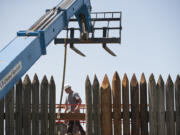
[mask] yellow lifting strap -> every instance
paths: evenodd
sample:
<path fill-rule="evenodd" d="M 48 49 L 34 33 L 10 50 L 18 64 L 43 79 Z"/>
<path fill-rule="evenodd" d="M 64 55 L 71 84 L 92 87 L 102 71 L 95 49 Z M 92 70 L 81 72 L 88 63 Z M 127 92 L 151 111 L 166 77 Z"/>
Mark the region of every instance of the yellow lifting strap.
<path fill-rule="evenodd" d="M 64 62 L 63 73 L 62 86 L 61 91 L 60 104 L 57 115 L 57 116 L 58 121 L 60 118 L 61 108 L 63 95 L 64 87 L 65 77 L 66 67 L 67 53 L 67 39 L 65 39 L 65 44 L 64 48 L 65 46 L 64 55 Z"/>

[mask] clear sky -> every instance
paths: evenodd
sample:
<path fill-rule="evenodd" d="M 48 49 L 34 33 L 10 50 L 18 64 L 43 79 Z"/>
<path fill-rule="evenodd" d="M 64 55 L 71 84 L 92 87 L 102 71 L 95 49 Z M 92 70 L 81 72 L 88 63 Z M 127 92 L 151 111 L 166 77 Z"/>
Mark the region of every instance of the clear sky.
<path fill-rule="evenodd" d="M 113 57 L 103 50 L 100 45 L 75 45 L 88 56 L 84 58 L 74 53 L 72 50 L 68 49 L 66 83 L 71 84 L 73 89 L 79 92 L 84 102 L 84 87 L 86 76 L 89 75 L 92 83 L 94 75 L 96 73 L 101 85 L 101 83 L 105 74 L 108 74 L 110 82 L 112 81 L 112 77 L 115 71 L 119 72 L 121 80 L 125 72 L 130 79 L 135 72 L 139 81 L 142 71 L 148 80 L 150 73 L 154 73 L 156 80 L 161 73 L 166 83 L 166 80 L 169 73 L 172 77 L 173 81 L 176 79 L 176 75 L 180 73 L 180 7 L 180 0 L 91 0 L 93 11 L 122 11 L 123 15 L 122 26 L 123 26 L 122 37 L 122 45 L 113 45 L 109 47 L 117 54 L 117 57 Z M 15 37 L 17 31 L 27 29 L 44 13 L 46 8 L 51 8 L 57 4 L 60 0 L 0 0 L 0 50 L 11 40 Z M 46 75 L 50 81 L 50 76 L 53 75 L 57 86 L 57 95 L 60 93 L 62 77 L 63 66 L 64 46 L 55 46 L 52 42 L 47 49 L 47 55 L 40 58 L 27 73 L 30 75 L 31 80 L 36 72 L 42 81 L 43 76 Z M 59 96 L 57 96 L 57 103 L 59 101 Z"/>

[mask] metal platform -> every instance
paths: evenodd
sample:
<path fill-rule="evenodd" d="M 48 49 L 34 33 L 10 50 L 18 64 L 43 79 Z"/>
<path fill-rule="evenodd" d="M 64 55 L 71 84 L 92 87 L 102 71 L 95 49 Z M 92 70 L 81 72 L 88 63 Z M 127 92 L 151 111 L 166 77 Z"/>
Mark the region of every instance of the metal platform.
<path fill-rule="evenodd" d="M 55 38 L 54 43 L 55 45 L 60 44 L 66 44 L 64 43 L 70 44 L 70 48 L 80 55 L 83 56 L 85 56 L 81 51 L 74 47 L 74 44 L 99 44 L 109 53 L 113 56 L 116 56 L 114 52 L 110 50 L 107 46 L 107 44 L 120 44 L 121 42 L 121 32 L 122 28 L 121 24 L 122 20 L 122 13 L 120 12 L 92 12 L 91 15 L 91 20 L 93 25 L 92 32 L 83 37 L 80 31 L 80 28 L 76 27 L 73 24 L 73 27 L 70 27 L 70 26 L 64 29 L 67 32 L 66 37 L 60 38 Z M 78 20 L 73 17 L 73 18 L 70 19 L 70 23 L 74 23 L 78 21 Z M 75 37 L 75 35 L 80 35 L 79 37 Z M 97 23 L 101 25 L 99 27 L 97 24 Z"/>

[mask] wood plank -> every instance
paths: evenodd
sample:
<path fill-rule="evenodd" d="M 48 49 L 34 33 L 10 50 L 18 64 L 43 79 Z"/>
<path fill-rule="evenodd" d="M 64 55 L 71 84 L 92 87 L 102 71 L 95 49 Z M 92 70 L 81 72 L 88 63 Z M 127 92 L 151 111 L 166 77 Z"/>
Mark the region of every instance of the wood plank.
<path fill-rule="evenodd" d="M 111 90 L 109 82 L 107 75 L 105 75 L 105 76 L 100 89 L 101 93 L 101 134 L 104 135 L 112 135 L 112 105 L 111 94 Z"/>
<path fill-rule="evenodd" d="M 168 79 L 166 83 L 166 119 L 167 131 L 167 135 L 175 135 L 175 129 L 174 114 L 174 85 L 170 76 L 169 74 Z"/>
<path fill-rule="evenodd" d="M 5 97 L 5 112 L 6 116 L 5 121 L 5 125 L 6 135 L 14 135 L 14 89 L 13 87 Z"/>
<path fill-rule="evenodd" d="M 93 111 L 94 115 L 93 113 L 94 119 L 94 135 L 100 135 L 100 100 L 99 102 L 100 98 L 99 91 L 100 90 L 99 85 L 98 79 L 97 79 L 96 75 L 95 75 L 92 88 L 93 90 Z"/>
<path fill-rule="evenodd" d="M 85 84 L 85 93 L 86 107 L 86 120 L 87 124 L 86 125 L 86 135 L 92 135 L 92 90 L 90 81 L 88 76 L 87 76 Z"/>
<path fill-rule="evenodd" d="M 55 116 L 56 107 L 55 109 L 56 103 L 56 88 L 55 84 L 54 79 L 55 78 L 51 77 L 49 87 L 49 105 L 50 103 L 49 108 L 49 135 L 55 135 L 55 130 L 56 124 L 55 126 L 56 114 Z"/>
<path fill-rule="evenodd" d="M 45 75 L 41 83 L 41 134 L 44 135 L 48 135 L 48 81 L 46 76 Z"/>
<path fill-rule="evenodd" d="M 86 114 L 84 113 L 61 113 L 60 115 L 60 119 L 63 120 L 86 120 L 85 117 Z M 56 115 L 57 117 L 57 114 Z"/>
<path fill-rule="evenodd" d="M 131 90 L 131 108 L 132 118 L 131 116 L 132 123 L 131 128 L 132 126 L 132 135 L 139 135 L 140 126 L 139 121 L 140 123 L 139 116 L 139 87 L 135 74 L 134 74 L 131 80 L 130 86 Z"/>
<path fill-rule="evenodd" d="M 154 75 L 152 73 L 149 79 L 148 87 L 149 97 L 149 120 L 150 124 L 149 122 L 150 128 L 150 135 L 157 135 L 158 131 L 157 133 L 157 122 L 158 124 L 157 117 L 157 108 L 158 110 L 157 105 L 157 97 L 158 99 L 157 95 L 157 91 L 156 84 L 154 79 Z"/>
<path fill-rule="evenodd" d="M 4 99 L 3 97 L 0 101 L 0 135 L 4 135 Z"/>
<path fill-rule="evenodd" d="M 180 127 L 179 129 L 180 125 L 180 76 L 178 75 L 176 79 L 175 86 L 175 92 L 176 98 L 175 96 L 176 100 L 175 98 L 176 104 L 176 135 L 180 135 Z"/>
<path fill-rule="evenodd" d="M 15 122 L 16 120 L 15 124 L 16 122 L 16 128 L 15 132 L 16 130 L 15 134 L 18 135 L 22 135 L 22 126 L 23 128 L 22 121 L 23 114 L 22 107 L 23 109 L 22 96 L 22 80 L 20 79 L 16 85 L 16 117 Z"/>
<path fill-rule="evenodd" d="M 35 75 L 33 79 L 32 86 L 32 134 L 35 135 L 39 135 L 39 80 L 36 74 Z"/>
<path fill-rule="evenodd" d="M 140 80 L 140 112 L 141 116 L 140 114 L 141 118 L 141 135 L 148 135 L 148 119 L 147 104 L 147 85 L 146 80 L 144 74 L 145 73 L 143 73 Z"/>
<path fill-rule="evenodd" d="M 158 135 L 165 135 L 165 129 L 166 131 L 165 126 L 165 99 L 164 95 L 165 97 L 164 86 L 164 82 L 161 75 L 160 74 L 157 84 L 157 88 L 158 100 L 157 98 L 158 106 L 158 115 L 157 113 L 158 117 L 158 128 L 157 126 L 158 130 Z"/>
<path fill-rule="evenodd" d="M 125 73 L 122 81 L 122 91 L 123 107 L 123 134 L 126 135 L 130 135 L 130 123 L 129 108 L 129 81 L 126 74 Z"/>
<path fill-rule="evenodd" d="M 27 135 L 31 135 L 31 83 L 30 79 L 28 75 L 26 75 L 23 83 L 23 90 L 24 94 L 23 96 L 24 100 L 23 111 L 23 120 L 24 134 Z"/>
<path fill-rule="evenodd" d="M 113 101 L 113 105 L 114 119 L 114 135 L 121 135 L 121 90 L 120 85 L 121 87 L 120 80 L 119 76 L 117 72 L 116 71 L 113 77 L 112 84 Z"/>

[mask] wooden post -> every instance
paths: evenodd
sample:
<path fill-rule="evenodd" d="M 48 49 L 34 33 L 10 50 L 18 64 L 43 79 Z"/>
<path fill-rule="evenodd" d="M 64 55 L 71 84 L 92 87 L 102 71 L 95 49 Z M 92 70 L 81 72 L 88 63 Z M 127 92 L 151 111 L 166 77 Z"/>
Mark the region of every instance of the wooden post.
<path fill-rule="evenodd" d="M 46 77 L 45 75 L 41 83 L 41 134 L 44 135 L 48 135 L 48 81 Z"/>
<path fill-rule="evenodd" d="M 32 86 L 32 135 L 39 135 L 39 81 L 37 76 L 36 73 L 33 79 Z"/>
<path fill-rule="evenodd" d="M 122 95 L 123 101 L 123 131 L 124 135 L 130 135 L 130 123 L 129 108 L 129 81 L 126 74 L 125 73 L 123 78 L 122 85 L 122 93 L 123 97 Z"/>
<path fill-rule="evenodd" d="M 0 135 L 4 135 L 4 99 L 3 97 L 0 101 Z"/>
<path fill-rule="evenodd" d="M 16 135 L 22 135 L 22 126 L 23 128 L 22 121 L 23 114 L 22 109 L 23 109 L 22 106 L 23 106 L 22 99 L 22 80 L 20 79 L 18 83 L 16 85 L 16 117 L 15 122 L 16 120 L 15 124 L 16 122 L 16 127 L 15 131 Z"/>
<path fill-rule="evenodd" d="M 56 111 L 56 107 L 55 109 L 56 103 L 56 89 L 53 77 L 51 77 L 49 87 L 49 103 L 50 101 L 49 105 L 50 103 L 49 108 L 49 135 L 55 135 L 55 125 L 56 127 L 55 123 L 56 117 L 55 118 L 56 114 L 55 116 Z"/>
<path fill-rule="evenodd" d="M 92 117 L 92 97 L 91 84 L 88 76 L 87 76 L 85 84 L 85 93 L 86 97 L 85 95 L 86 99 L 86 123 L 87 121 L 86 128 L 86 135 L 92 135 L 92 127 L 93 129 L 92 124 L 92 120 L 93 122 Z"/>
<path fill-rule="evenodd" d="M 147 104 L 147 85 L 146 80 L 144 74 L 144 72 L 141 76 L 140 83 L 140 112 L 141 116 L 140 114 L 141 118 L 141 135 L 148 135 L 148 119 Z"/>
<path fill-rule="evenodd" d="M 140 123 L 139 118 L 139 87 L 135 74 L 134 74 L 131 80 L 130 86 L 131 88 L 131 109 L 132 119 L 131 117 L 132 121 L 132 135 L 139 135 L 139 128 L 140 130 L 139 121 Z"/>
<path fill-rule="evenodd" d="M 168 79 L 166 83 L 166 107 L 167 113 L 166 117 L 167 131 L 167 135 L 175 135 L 175 129 L 174 114 L 174 86 L 171 78 L 169 74 Z"/>
<path fill-rule="evenodd" d="M 100 135 L 100 106 L 99 99 L 100 101 L 99 88 L 99 83 L 97 78 L 96 75 L 95 75 L 92 88 L 93 90 L 93 111 L 94 115 L 93 113 L 94 119 L 94 135 Z"/>
<path fill-rule="evenodd" d="M 158 131 L 157 133 L 157 122 L 158 124 L 157 117 L 157 108 L 158 110 L 157 106 L 158 102 L 157 104 L 157 97 L 158 99 L 157 95 L 156 82 L 155 84 L 154 76 L 152 73 L 149 79 L 148 87 L 149 97 L 149 114 L 150 130 L 150 135 L 157 135 Z"/>
<path fill-rule="evenodd" d="M 28 75 L 26 75 L 23 83 L 23 89 L 24 93 L 23 98 L 24 98 L 23 113 L 23 118 L 24 134 L 27 135 L 31 135 L 31 82 Z"/>
<path fill-rule="evenodd" d="M 175 90 L 176 94 L 175 92 L 176 97 L 175 102 L 176 100 L 176 135 L 180 135 L 180 127 L 179 129 L 180 125 L 180 76 L 178 75 L 176 79 L 175 86 Z"/>
<path fill-rule="evenodd" d="M 113 100 L 113 104 L 114 120 L 114 135 L 121 135 L 121 90 L 120 85 L 121 87 L 120 80 L 119 76 L 117 72 L 116 71 L 113 77 L 112 84 Z"/>
<path fill-rule="evenodd" d="M 112 135 L 112 107 L 111 94 L 111 90 L 109 82 L 107 75 L 105 75 L 105 76 L 100 89 L 101 91 L 101 134 L 104 135 Z"/>
<path fill-rule="evenodd" d="M 164 82 L 161 75 L 160 74 L 157 84 L 157 93 L 158 99 L 157 97 L 158 109 L 157 111 L 158 115 L 157 113 L 158 121 L 158 128 L 157 126 L 158 130 L 158 135 L 165 135 L 165 129 L 166 131 L 165 126 L 165 101 L 164 94 L 165 96 L 164 89 Z"/>
<path fill-rule="evenodd" d="M 6 135 L 14 135 L 14 89 L 13 87 L 5 97 L 5 113 L 6 115 L 5 118 L 6 116 L 5 121 L 5 125 Z"/>

